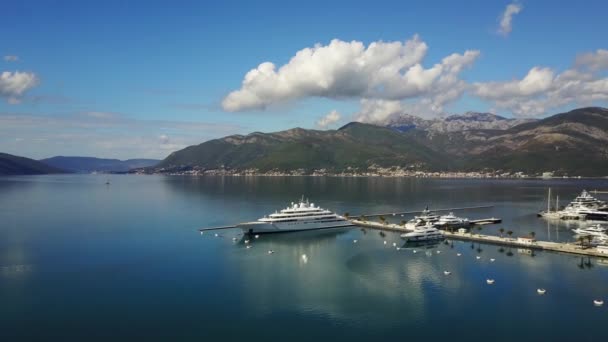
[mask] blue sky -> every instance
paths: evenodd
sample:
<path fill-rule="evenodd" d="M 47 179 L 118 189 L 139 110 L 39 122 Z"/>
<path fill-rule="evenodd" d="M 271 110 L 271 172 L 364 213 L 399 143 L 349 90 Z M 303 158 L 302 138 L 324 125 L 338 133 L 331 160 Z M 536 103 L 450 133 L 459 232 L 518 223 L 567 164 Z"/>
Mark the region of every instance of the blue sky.
<path fill-rule="evenodd" d="M 59 155 L 87 155 L 123 158 L 146 157 L 162 158 L 174 150 L 228 134 L 283 130 L 297 126 L 308 128 L 335 128 L 353 119 L 372 122 L 400 112 L 429 117 L 472 111 L 491 111 L 507 116 L 540 117 L 583 105 L 607 105 L 606 71 L 608 67 L 605 16 L 608 5 L 599 0 L 556 4 L 551 1 L 346 1 L 309 1 L 296 4 L 275 1 L 237 2 L 106 1 L 102 2 L 26 1 L 0 4 L 3 18 L 0 22 L 0 74 L 0 151 L 37 158 Z M 393 42 L 405 45 L 408 40 L 425 51 L 410 64 L 403 62 L 408 53 L 406 48 L 382 61 L 399 66 L 393 74 L 380 77 L 381 68 L 356 69 L 362 59 L 373 65 L 375 57 L 363 56 L 373 42 Z M 281 73 L 277 71 L 301 50 L 317 45 L 323 58 L 305 60 Z M 241 86 L 246 74 L 266 61 L 276 65 L 269 77 L 255 77 L 253 85 Z M 509 4 L 519 8 L 511 17 L 509 30 L 501 32 L 501 21 Z M 429 73 L 403 77 L 416 63 Z M 443 60 L 454 53 L 463 57 L 454 64 Z M 377 49 L 384 54 L 388 45 Z M 356 51 L 354 41 L 363 47 Z"/>

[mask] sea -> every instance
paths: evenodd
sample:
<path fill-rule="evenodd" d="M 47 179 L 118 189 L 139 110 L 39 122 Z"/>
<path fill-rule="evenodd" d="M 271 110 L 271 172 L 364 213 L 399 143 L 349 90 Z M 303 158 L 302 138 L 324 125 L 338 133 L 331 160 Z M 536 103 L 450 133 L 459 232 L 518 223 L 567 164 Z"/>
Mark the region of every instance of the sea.
<path fill-rule="evenodd" d="M 481 233 L 499 235 L 500 227 L 516 236 L 535 234 L 538 240 L 572 242 L 574 223 L 548 222 L 535 214 L 546 207 L 549 187 L 564 206 L 584 189 L 608 191 L 608 179 L 576 179 L 530 180 L 301 177 L 250 177 L 131 175 L 47 175 L 0 177 L 0 341 L 368 341 L 394 340 L 533 341 L 607 341 L 608 305 L 594 306 L 596 298 L 608 302 L 608 260 L 460 241 L 444 241 L 436 244 L 414 245 L 404 243 L 399 234 L 358 227 L 253 237 L 248 245 L 238 228 L 200 234 L 199 229 L 255 220 L 288 206 L 303 197 L 324 208 L 354 216 L 384 213 L 391 223 L 411 219 L 415 210 L 488 206 L 480 209 L 453 210 L 455 215 L 475 219 L 499 217 L 503 223 L 483 226 Z M 596 194 L 598 198 L 608 199 L 608 194 Z M 539 296 L 539 287 L 547 291 Z"/>

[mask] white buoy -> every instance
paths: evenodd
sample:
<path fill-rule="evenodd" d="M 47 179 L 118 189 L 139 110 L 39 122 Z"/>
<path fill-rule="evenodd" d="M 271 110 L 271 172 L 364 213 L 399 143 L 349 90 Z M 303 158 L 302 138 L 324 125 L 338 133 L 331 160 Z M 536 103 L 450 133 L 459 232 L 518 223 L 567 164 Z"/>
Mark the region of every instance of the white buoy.
<path fill-rule="evenodd" d="M 357 243 L 358 241 L 359 240 L 355 239 L 354 238 L 353 243 Z"/>
<path fill-rule="evenodd" d="M 449 271 L 444 271 L 444 275 L 449 275 L 452 273 Z"/>
<path fill-rule="evenodd" d="M 540 289 L 537 289 L 537 293 L 540 295 L 544 295 L 546 292 L 546 290 L 542 288 L 538 288 Z"/>
<path fill-rule="evenodd" d="M 457 256 L 460 257 L 461 255 L 461 253 L 457 253 Z"/>
<path fill-rule="evenodd" d="M 490 262 L 494 262 L 495 260 L 496 259 L 492 258 L 491 257 Z"/>
<path fill-rule="evenodd" d="M 258 239 L 259 237 L 260 236 L 256 234 L 255 237 L 255 239 Z"/>
<path fill-rule="evenodd" d="M 272 250 L 268 250 L 268 254 L 272 254 L 275 252 Z"/>
<path fill-rule="evenodd" d="M 597 306 L 602 306 L 604 303 L 604 301 L 599 299 L 597 299 L 593 301 L 594 305 Z"/>
<path fill-rule="evenodd" d="M 480 256 L 476 256 L 477 261 L 478 260 L 482 258 Z"/>
<path fill-rule="evenodd" d="M 491 285 L 494 284 L 495 280 L 493 279 L 488 279 L 486 280 L 487 284 Z"/>

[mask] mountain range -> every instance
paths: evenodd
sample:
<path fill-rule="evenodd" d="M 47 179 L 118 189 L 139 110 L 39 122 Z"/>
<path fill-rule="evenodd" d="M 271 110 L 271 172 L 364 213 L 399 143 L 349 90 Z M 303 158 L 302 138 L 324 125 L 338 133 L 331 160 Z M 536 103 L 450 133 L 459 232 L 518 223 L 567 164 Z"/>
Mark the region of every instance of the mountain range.
<path fill-rule="evenodd" d="M 4 153 L 0 153 L 0 175 L 34 175 L 45 174 L 64 173 L 65 171 L 60 169 L 32 159 L 27 158 Z"/>
<path fill-rule="evenodd" d="M 297 128 L 274 133 L 252 133 L 248 135 L 234 135 L 212 140 L 174 152 L 149 171 L 166 172 L 196 168 L 201 169 L 256 169 L 263 172 L 270 170 L 302 170 L 307 173 L 322 169 L 338 172 L 347 169 L 365 169 L 376 166 L 405 168 L 428 171 L 471 171 L 488 170 L 533 173 L 554 171 L 558 174 L 590 176 L 608 176 L 608 109 L 596 107 L 587 107 L 537 120 L 509 119 L 487 113 L 470 113 L 440 119 L 426 120 L 407 115 L 393 116 L 386 122 L 374 125 L 354 122 L 335 130 L 322 131 Z"/>

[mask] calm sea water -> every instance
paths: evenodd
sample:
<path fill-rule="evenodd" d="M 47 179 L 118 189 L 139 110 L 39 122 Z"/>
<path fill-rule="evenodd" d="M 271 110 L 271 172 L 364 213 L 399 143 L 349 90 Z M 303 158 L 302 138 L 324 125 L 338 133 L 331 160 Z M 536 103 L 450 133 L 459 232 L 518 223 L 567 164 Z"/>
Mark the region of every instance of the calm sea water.
<path fill-rule="evenodd" d="M 196 228 L 250 221 L 281 208 L 304 195 L 324 208 L 356 214 L 453 207 L 495 205 L 488 209 L 461 211 L 456 214 L 472 218 L 503 217 L 503 224 L 483 227 L 483 233 L 496 234 L 501 226 L 519 236 L 534 231 L 539 239 L 572 240 L 571 226 L 547 223 L 534 214 L 546 206 L 547 187 L 552 187 L 564 204 L 583 189 L 608 189 L 608 180 L 545 181 L 435 180 L 363 178 L 263 178 L 63 175 L 0 178 L 0 340 L 39 340 L 311 340 L 317 338 L 340 340 L 412 339 L 600 341 L 606 338 L 608 306 L 595 307 L 591 301 L 601 297 L 608 303 L 608 262 L 546 252 L 528 252 L 463 242 L 397 249 L 391 243 L 403 244 L 397 234 L 380 235 L 378 231 L 354 229 L 263 236 L 253 241 L 253 248 L 247 250 L 237 229 L 200 235 Z M 547 288 L 545 296 L 537 295 L 536 288 Z M 496 279 L 493 286 L 486 285 L 486 278 Z M 392 220 L 410 219 L 390 216 Z"/>

